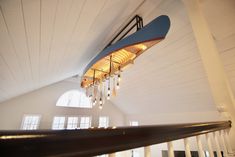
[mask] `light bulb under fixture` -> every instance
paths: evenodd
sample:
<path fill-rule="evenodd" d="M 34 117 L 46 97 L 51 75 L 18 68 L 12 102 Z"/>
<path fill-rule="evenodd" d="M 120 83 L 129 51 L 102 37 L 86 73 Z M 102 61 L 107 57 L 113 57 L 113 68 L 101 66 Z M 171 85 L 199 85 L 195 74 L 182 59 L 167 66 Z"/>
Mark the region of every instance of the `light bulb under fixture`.
<path fill-rule="evenodd" d="M 100 98 L 100 103 L 99 101 L 100 105 L 102 105 L 103 101 L 102 103 L 102 98 Z"/>
<path fill-rule="evenodd" d="M 118 82 L 122 81 L 121 80 L 121 76 L 119 72 L 118 77 Z"/>
<path fill-rule="evenodd" d="M 101 103 L 99 106 L 99 109 L 102 109 L 103 107 Z"/>
<path fill-rule="evenodd" d="M 118 83 L 117 81 L 116 89 L 120 89 L 119 81 Z"/>
<path fill-rule="evenodd" d="M 89 95 L 89 99 L 91 100 L 92 99 L 92 95 Z"/>
<path fill-rule="evenodd" d="M 143 44 L 139 44 L 139 45 L 136 46 L 140 48 L 143 50 L 143 51 L 147 49 L 147 46 Z"/>
<path fill-rule="evenodd" d="M 96 97 L 93 103 L 93 106 L 95 106 L 97 102 Z"/>
<path fill-rule="evenodd" d="M 88 88 L 86 94 L 91 100 L 90 102 L 95 105 L 97 104 L 101 109 L 105 101 L 111 99 L 111 96 L 116 96 L 116 90 L 120 89 L 120 84 L 122 80 L 121 76 L 123 71 L 130 66 L 134 64 L 134 60 L 141 54 L 143 53 L 149 48 L 163 40 L 166 36 L 169 30 L 170 26 L 170 21 L 168 16 L 162 15 L 149 23 L 147 27 L 143 27 L 143 21 L 141 17 L 137 16 L 131 20 L 130 24 L 126 26 L 116 35 L 100 53 L 91 60 L 85 68 L 83 74 L 81 82 L 81 88 Z M 137 26 L 137 31 L 128 36 L 126 39 L 122 34 L 126 33 L 125 28 L 129 28 L 133 29 L 135 25 Z M 133 20 L 137 20 L 137 24 L 132 26 Z M 119 40 L 123 42 L 115 42 Z M 158 29 L 161 26 L 165 26 Z M 101 94 L 97 94 L 98 91 Z M 98 98 L 102 98 L 101 100 Z M 144 38 L 141 37 L 144 36 Z"/>
<path fill-rule="evenodd" d="M 111 94 L 110 87 L 108 87 L 108 89 L 107 94 L 110 95 Z"/>

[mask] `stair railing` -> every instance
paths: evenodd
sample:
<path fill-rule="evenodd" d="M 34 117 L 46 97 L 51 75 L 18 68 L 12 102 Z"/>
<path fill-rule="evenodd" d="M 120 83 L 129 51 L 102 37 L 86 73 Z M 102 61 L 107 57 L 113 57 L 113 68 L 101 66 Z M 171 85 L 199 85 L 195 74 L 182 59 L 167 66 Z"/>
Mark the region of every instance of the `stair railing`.
<path fill-rule="evenodd" d="M 23 157 L 32 156 L 70 156 L 68 157 L 76 156 L 80 157 L 85 156 L 94 156 L 104 154 L 109 154 L 110 157 L 115 157 L 115 152 L 134 149 L 140 147 L 144 147 L 144 151 L 145 157 L 151 157 L 151 151 L 150 146 L 152 145 L 166 142 L 168 149 L 168 157 L 174 157 L 174 150 L 172 141 L 180 139 L 183 139 L 185 148 L 185 157 L 191 157 L 189 141 L 188 137 L 196 137 L 199 157 L 205 157 L 204 151 L 202 145 L 201 139 L 204 135 L 208 146 L 210 157 L 214 157 L 212 145 L 211 142 L 215 143 L 216 147 L 217 157 L 222 157 L 221 151 L 223 152 L 223 156 L 234 156 L 229 142 L 228 131 L 231 126 L 231 121 L 220 121 L 218 122 L 190 123 L 184 124 L 162 125 L 146 126 L 124 127 L 97 128 L 73 130 L 45 130 L 23 131 L 0 131 L 0 156 L 25 156 Z M 213 133 L 213 138 L 208 135 Z"/>

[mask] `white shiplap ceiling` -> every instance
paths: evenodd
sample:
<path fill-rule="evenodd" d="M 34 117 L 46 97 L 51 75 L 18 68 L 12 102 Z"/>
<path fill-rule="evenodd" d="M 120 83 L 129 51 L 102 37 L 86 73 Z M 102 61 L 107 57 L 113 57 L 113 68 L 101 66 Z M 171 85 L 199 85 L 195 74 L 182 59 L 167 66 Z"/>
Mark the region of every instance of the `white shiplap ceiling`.
<path fill-rule="evenodd" d="M 222 61 L 224 65 L 225 70 L 227 73 L 234 94 L 235 92 L 235 28 L 235 1 L 233 0 L 205 0 L 207 1 L 202 1 L 201 5 L 210 28 L 216 44 L 221 56 Z"/>
<path fill-rule="evenodd" d="M 1 0 L 0 3 L 0 102 L 59 81 L 79 73 L 92 57 L 100 51 L 119 27 L 128 19 L 132 16 L 135 10 L 143 1 L 143 0 L 80 0 Z"/>
<path fill-rule="evenodd" d="M 215 108 L 206 76 L 198 51 L 191 26 L 181 0 L 83 0 L 0 0 L 0 8 L 0 92 L 0 102 L 59 81 L 80 73 L 84 67 L 108 42 L 115 33 L 125 22 L 136 14 L 141 15 L 144 19 L 144 24 L 146 24 L 156 17 L 162 14 L 166 14 L 170 17 L 172 26 L 168 35 L 164 41 L 150 49 L 136 60 L 135 64 L 124 72 L 120 90 L 117 97 L 111 100 L 115 104 L 127 114 L 137 114 L 141 113 L 154 114 L 164 112 L 182 112 L 215 110 Z"/>
<path fill-rule="evenodd" d="M 164 41 L 150 49 L 136 60 L 134 65 L 124 72 L 123 80 L 120 91 L 117 97 L 112 101 L 116 104 L 125 112 L 131 115 L 143 113 L 148 114 L 168 113 L 179 112 L 181 113 L 186 112 L 193 112 L 210 111 L 215 110 L 215 107 L 207 79 L 196 44 L 191 26 L 184 7 L 181 1 L 164 1 L 154 8 L 147 14 L 145 14 L 144 19 L 151 19 L 162 14 L 167 14 L 171 19 L 171 28 L 169 33 Z M 150 7 L 153 4 L 149 4 Z"/>

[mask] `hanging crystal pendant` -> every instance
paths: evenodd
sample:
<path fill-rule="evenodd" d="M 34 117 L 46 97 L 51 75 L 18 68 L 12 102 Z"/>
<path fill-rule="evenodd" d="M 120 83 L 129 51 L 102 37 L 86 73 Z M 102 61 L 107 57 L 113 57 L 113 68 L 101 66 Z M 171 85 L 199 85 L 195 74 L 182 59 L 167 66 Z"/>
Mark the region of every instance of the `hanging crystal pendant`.
<path fill-rule="evenodd" d="M 118 82 L 122 81 L 121 80 L 121 75 L 119 71 L 118 78 Z"/>
<path fill-rule="evenodd" d="M 103 87 L 101 83 L 100 88 L 100 96 L 99 105 L 99 109 L 102 109 L 103 102 L 102 99 L 103 95 L 102 90 L 103 88 L 101 87 Z"/>
<path fill-rule="evenodd" d="M 84 89 L 86 90 L 86 96 L 89 97 L 89 88 Z"/>
<path fill-rule="evenodd" d="M 115 76 L 113 79 L 113 87 L 112 96 L 116 96 L 116 92 L 115 81 Z"/>
<path fill-rule="evenodd" d="M 89 87 L 85 89 L 87 90 L 86 91 L 87 96 L 91 101 L 92 96 L 91 92 L 91 88 Z"/>
<path fill-rule="evenodd" d="M 110 94 L 107 95 L 107 100 L 110 100 Z"/>
<path fill-rule="evenodd" d="M 100 98 L 99 104 L 99 108 L 102 109 L 103 101 L 102 103 L 102 98 Z"/>
<path fill-rule="evenodd" d="M 120 85 L 119 82 L 117 82 L 116 87 L 116 89 L 120 89 Z"/>
<path fill-rule="evenodd" d="M 102 109 L 103 107 L 103 105 L 101 103 L 99 106 L 99 109 Z"/>
<path fill-rule="evenodd" d="M 107 98 L 109 101 L 110 99 L 111 90 L 110 87 L 110 79 L 109 77 L 108 85 Z"/>
<path fill-rule="evenodd" d="M 90 94 L 89 97 L 90 100 L 92 100 L 92 94 Z"/>
<path fill-rule="evenodd" d="M 103 97 L 103 103 L 105 103 L 106 95 L 106 83 L 107 82 L 103 83 L 103 94 L 104 92 L 102 99 Z"/>
<path fill-rule="evenodd" d="M 108 94 L 109 96 L 111 92 L 110 91 L 110 87 L 108 87 L 107 95 Z"/>
<path fill-rule="evenodd" d="M 95 106 L 97 102 L 96 97 L 93 102 L 93 106 Z"/>
<path fill-rule="evenodd" d="M 98 91 L 97 87 L 98 88 L 95 84 L 94 87 L 94 96 L 96 99 L 97 95 L 97 89 Z"/>

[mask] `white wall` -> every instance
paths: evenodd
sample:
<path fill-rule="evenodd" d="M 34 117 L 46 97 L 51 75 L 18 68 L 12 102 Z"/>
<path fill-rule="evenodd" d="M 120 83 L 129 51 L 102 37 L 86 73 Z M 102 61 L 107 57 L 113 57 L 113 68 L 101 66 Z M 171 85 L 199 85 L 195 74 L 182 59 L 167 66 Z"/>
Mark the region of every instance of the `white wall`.
<path fill-rule="evenodd" d="M 150 148 L 151 156 L 154 157 L 162 157 L 162 151 L 166 151 L 168 150 L 167 145 L 167 143 L 163 143 L 159 144 L 151 145 Z M 184 140 L 182 139 L 178 140 L 173 141 L 173 147 L 175 151 L 185 151 L 184 142 Z M 190 150 L 193 151 L 198 151 L 198 147 L 197 145 L 196 138 L 195 136 L 193 137 L 189 137 L 189 142 Z M 201 140 L 203 148 L 204 151 L 208 151 L 208 146 L 206 140 L 206 136 L 204 135 L 200 135 Z M 131 150 L 126 151 L 118 152 L 117 155 L 119 157 L 130 157 L 131 155 Z M 211 137 L 212 144 L 212 148 L 215 152 L 216 150 L 216 146 L 214 141 L 213 134 L 211 133 L 209 133 L 210 138 Z M 140 157 L 145 157 L 144 154 L 144 147 L 140 147 L 142 148 L 138 148 L 137 150 L 139 153 Z M 220 143 L 222 142 L 220 138 L 219 139 Z M 221 148 L 223 148 L 222 146 L 221 144 Z"/>
<path fill-rule="evenodd" d="M 99 109 L 97 105 L 94 108 L 90 109 L 73 108 L 61 107 L 56 106 L 56 103 L 59 97 L 65 92 L 69 90 L 75 89 L 79 89 L 80 85 L 78 83 L 66 81 L 63 81 L 52 85 L 35 91 L 15 98 L 0 104 L 0 130 L 9 129 L 19 129 L 21 125 L 22 119 L 24 114 L 41 114 L 41 120 L 39 128 L 42 129 L 50 129 L 53 121 L 53 117 L 57 115 L 63 115 L 67 116 L 72 115 L 85 115 L 92 116 L 92 126 L 98 126 L 98 120 L 99 116 L 108 116 L 110 120 L 110 126 L 120 126 L 124 125 L 125 118 L 123 113 L 114 105 L 110 102 L 106 102 L 102 110 Z"/>
<path fill-rule="evenodd" d="M 234 47 L 235 39 L 235 19 L 235 8 L 234 10 L 235 2 L 234 0 L 205 0 L 200 3 L 212 34 L 217 47 L 220 53 L 222 62 L 223 62 L 224 66 L 226 72 L 232 87 L 233 93 L 235 93 L 235 45 Z"/>
<path fill-rule="evenodd" d="M 202 122 L 217 121 L 222 120 L 226 120 L 227 118 L 222 114 L 217 111 L 213 111 L 197 112 L 183 112 L 177 113 L 179 112 L 163 113 L 158 113 L 156 110 L 156 114 L 140 115 L 127 115 L 126 117 L 126 121 L 127 125 L 130 121 L 138 121 L 139 123 L 139 125 L 150 125 L 167 124 L 186 123 Z"/>
<path fill-rule="evenodd" d="M 97 127 L 98 123 L 98 117 L 102 115 L 103 116 L 110 116 L 110 126 L 116 126 L 129 125 L 129 121 L 133 120 L 138 121 L 140 125 L 146 125 L 169 124 L 178 123 L 199 122 L 208 121 L 225 120 L 224 116 L 216 111 L 195 112 L 183 113 L 164 113 L 152 115 L 151 114 L 145 115 L 140 114 L 138 115 L 126 115 L 110 102 L 106 102 L 102 110 L 98 109 L 98 106 L 92 109 L 69 108 L 63 107 L 57 107 L 56 103 L 59 97 L 65 92 L 69 90 L 75 89 L 79 89 L 79 84 L 73 82 L 63 81 L 52 85 L 38 90 L 25 95 L 20 96 L 14 99 L 4 102 L 0 106 L 0 130 L 7 129 L 19 129 L 21 124 L 22 119 L 24 114 L 39 114 L 42 116 L 40 125 L 40 129 L 50 129 L 52 124 L 53 118 L 56 115 L 63 115 L 67 116 L 72 115 L 88 115 L 92 116 L 92 125 Z M 151 146 L 151 150 L 152 156 L 156 156 L 161 157 L 162 150 L 167 150 L 166 143 Z M 175 150 L 184 150 L 183 140 L 178 140 L 173 142 Z M 127 157 L 131 155 L 131 151 L 117 152 L 117 156 L 123 157 Z M 190 138 L 191 148 L 193 150 L 197 150 L 195 138 Z M 139 151 L 141 157 L 143 157 L 144 153 L 143 148 L 140 148 Z M 205 139 L 203 137 L 203 143 L 206 149 Z"/>
<path fill-rule="evenodd" d="M 226 115 L 217 111 L 194 112 L 186 112 L 176 113 L 178 112 L 172 113 L 174 112 L 168 113 L 161 113 L 159 114 L 156 110 L 156 114 L 140 115 L 127 115 L 126 118 L 126 124 L 129 124 L 130 121 L 138 121 L 140 126 L 141 125 L 149 125 L 170 124 L 185 123 L 204 122 L 225 120 L 227 120 Z M 167 150 L 167 145 L 166 143 L 162 143 L 160 144 L 152 145 L 151 148 L 151 156 L 162 157 L 162 150 Z M 173 141 L 174 150 L 179 151 L 184 151 L 184 143 L 183 138 L 179 140 Z M 190 137 L 189 140 L 191 151 L 196 151 L 198 150 L 196 141 L 196 137 Z M 202 135 L 201 138 L 204 150 L 208 150 L 207 144 L 206 142 L 205 135 Z M 140 157 L 144 157 L 144 150 L 143 148 L 139 148 Z M 128 153 L 130 154 L 130 151 L 124 153 L 126 157 L 129 156 Z M 214 144 L 212 149 L 216 150 L 216 148 Z"/>

